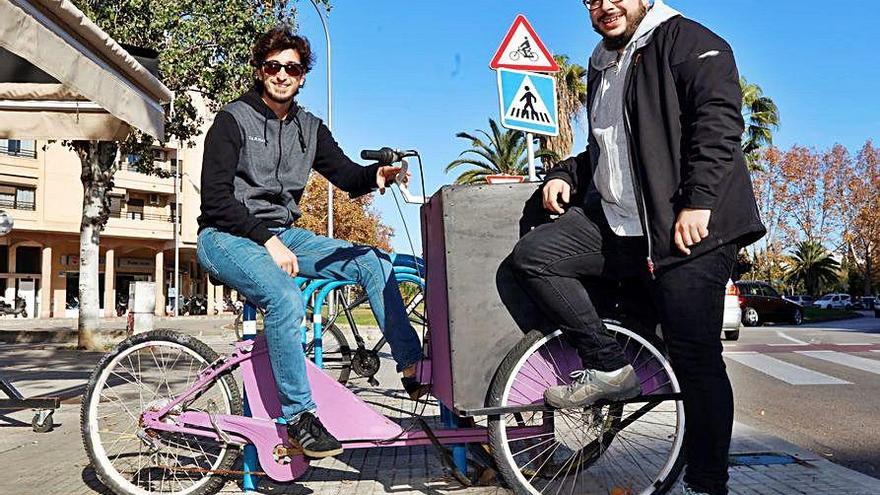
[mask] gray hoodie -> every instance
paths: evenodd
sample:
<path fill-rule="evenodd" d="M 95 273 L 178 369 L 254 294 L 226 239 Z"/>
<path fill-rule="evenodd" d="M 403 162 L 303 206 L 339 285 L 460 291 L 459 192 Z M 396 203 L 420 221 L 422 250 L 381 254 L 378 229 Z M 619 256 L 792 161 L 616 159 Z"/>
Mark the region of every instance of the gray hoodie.
<path fill-rule="evenodd" d="M 634 190 L 627 138 L 624 126 L 624 90 L 627 74 L 634 52 L 648 43 L 654 30 L 668 20 L 681 14 L 659 0 L 655 0 L 633 37 L 621 53 L 607 50 L 601 41 L 595 49 L 590 60 L 591 67 L 602 74 L 599 90 L 589 114 L 590 127 L 599 147 L 599 159 L 594 175 L 594 183 L 601 196 L 604 213 L 613 232 L 621 236 L 644 236 Z"/>

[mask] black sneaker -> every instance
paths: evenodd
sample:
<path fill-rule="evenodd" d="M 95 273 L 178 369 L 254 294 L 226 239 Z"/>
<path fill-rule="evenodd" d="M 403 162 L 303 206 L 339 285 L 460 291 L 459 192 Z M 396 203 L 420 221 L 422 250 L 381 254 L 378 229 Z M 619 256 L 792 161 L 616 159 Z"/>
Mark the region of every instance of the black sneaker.
<path fill-rule="evenodd" d="M 289 437 L 300 447 L 305 455 L 312 458 L 320 458 L 336 456 L 342 453 L 343 449 L 339 441 L 329 433 L 318 418 L 310 412 L 306 412 L 301 414 L 294 423 L 288 424 L 287 429 Z"/>

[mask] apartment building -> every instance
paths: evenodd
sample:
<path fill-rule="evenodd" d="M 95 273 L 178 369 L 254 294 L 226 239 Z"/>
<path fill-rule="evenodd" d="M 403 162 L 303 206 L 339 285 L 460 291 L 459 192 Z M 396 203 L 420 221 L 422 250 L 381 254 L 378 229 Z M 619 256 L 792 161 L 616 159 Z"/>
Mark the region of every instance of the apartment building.
<path fill-rule="evenodd" d="M 80 177 L 81 167 L 78 157 L 60 141 L 0 139 L 0 208 L 14 218 L 14 228 L 10 234 L 0 238 L 0 280 L 0 284 L 5 283 L 4 299 L 11 305 L 17 294 L 28 301 L 28 315 L 45 318 L 76 315 L 79 275 L 79 238 L 83 193 Z M 132 163 L 136 157 L 121 156 L 110 198 L 110 218 L 100 240 L 99 292 L 104 316 L 114 315 L 118 295 L 127 298 L 129 284 L 135 281 L 151 281 L 156 283 L 156 314 L 163 314 L 167 297 L 173 286 L 175 246 L 175 214 L 180 216 L 179 246 L 180 288 L 181 295 L 208 295 L 211 309 L 215 294 L 223 294 L 209 284 L 195 257 L 203 136 L 191 147 L 172 146 L 154 149 L 154 162 L 157 167 L 179 176 L 176 192 L 174 178 L 163 178 L 138 172 Z"/>

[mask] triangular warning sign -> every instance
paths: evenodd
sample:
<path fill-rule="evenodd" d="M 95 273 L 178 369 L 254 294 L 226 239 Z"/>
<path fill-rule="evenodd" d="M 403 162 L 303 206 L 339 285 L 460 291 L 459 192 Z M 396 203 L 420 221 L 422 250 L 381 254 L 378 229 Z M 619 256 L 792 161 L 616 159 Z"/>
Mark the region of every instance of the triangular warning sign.
<path fill-rule="evenodd" d="M 504 116 L 504 120 L 516 120 L 524 122 L 550 126 L 555 125 L 554 119 L 547 106 L 543 100 L 535 85 L 529 76 L 525 76 L 511 103 Z"/>
<path fill-rule="evenodd" d="M 524 15 L 519 14 L 516 18 L 491 62 L 489 66 L 493 69 L 503 68 L 544 72 L 559 72 L 559 67 Z"/>

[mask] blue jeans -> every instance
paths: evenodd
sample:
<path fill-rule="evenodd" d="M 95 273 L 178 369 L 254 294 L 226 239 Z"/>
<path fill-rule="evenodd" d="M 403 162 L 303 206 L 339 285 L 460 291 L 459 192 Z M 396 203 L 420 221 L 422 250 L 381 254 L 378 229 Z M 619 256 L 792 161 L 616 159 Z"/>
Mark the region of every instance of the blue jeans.
<path fill-rule="evenodd" d="M 283 417 L 290 421 L 303 412 L 316 409 L 307 376 L 304 351 L 302 345 L 301 326 L 305 313 L 301 292 L 294 279 L 279 268 L 264 247 L 251 240 L 207 227 L 199 234 L 197 251 L 199 262 L 214 278 L 237 290 L 264 312 L 264 328 L 270 360 L 278 390 Z M 415 330 L 411 325 L 394 275 L 389 255 L 377 249 L 321 236 L 300 228 L 272 229 L 275 234 L 297 257 L 300 275 L 306 277 L 355 281 L 365 289 L 373 313 L 391 348 L 399 372 L 422 359 L 421 345 Z"/>

